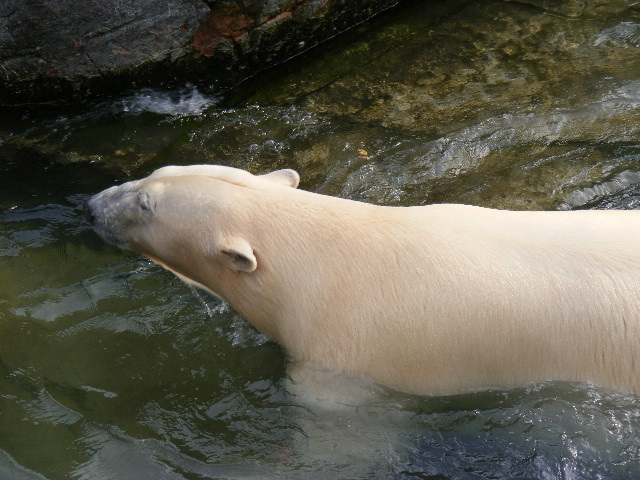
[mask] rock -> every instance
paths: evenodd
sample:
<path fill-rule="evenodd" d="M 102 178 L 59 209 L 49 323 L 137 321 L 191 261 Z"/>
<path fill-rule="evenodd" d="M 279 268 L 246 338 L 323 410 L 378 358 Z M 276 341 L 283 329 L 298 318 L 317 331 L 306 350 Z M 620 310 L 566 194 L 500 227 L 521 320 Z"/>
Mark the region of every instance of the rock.
<path fill-rule="evenodd" d="M 202 2 L 195 0 L 86 0 L 82 2 L 71 0 L 6 0 L 0 7 L 0 89 L 4 97 L 15 97 L 31 100 L 47 100 L 86 94 L 115 84 L 130 85 L 139 77 L 143 77 L 142 67 L 166 63 L 183 57 L 189 52 L 188 45 L 191 37 L 208 10 Z"/>
<path fill-rule="evenodd" d="M 214 88 L 228 87 L 259 71 L 302 52 L 395 4 L 398 0 L 241 0 L 234 1 L 163 0 L 6 0 L 0 4 L 0 103 L 38 102 L 83 97 L 140 86 L 172 86 L 180 82 L 193 81 Z"/>

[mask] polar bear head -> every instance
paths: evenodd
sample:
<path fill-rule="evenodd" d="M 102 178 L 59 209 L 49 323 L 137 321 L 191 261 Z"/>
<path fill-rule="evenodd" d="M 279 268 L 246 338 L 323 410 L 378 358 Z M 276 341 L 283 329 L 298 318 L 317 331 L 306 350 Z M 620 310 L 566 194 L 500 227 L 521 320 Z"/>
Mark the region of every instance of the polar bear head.
<path fill-rule="evenodd" d="M 243 191 L 295 188 L 299 185 L 299 174 L 291 169 L 280 170 L 257 176 L 243 170 L 224 166 L 206 165 L 195 165 L 183 167 L 171 166 L 158 169 L 146 178 L 112 187 L 91 197 L 85 205 L 85 215 L 96 231 L 104 240 L 125 249 L 141 253 L 173 272 L 186 281 L 201 286 L 210 273 L 206 271 L 213 265 L 239 272 L 253 272 L 258 266 L 251 242 L 243 232 L 242 210 L 234 206 L 243 203 Z"/>

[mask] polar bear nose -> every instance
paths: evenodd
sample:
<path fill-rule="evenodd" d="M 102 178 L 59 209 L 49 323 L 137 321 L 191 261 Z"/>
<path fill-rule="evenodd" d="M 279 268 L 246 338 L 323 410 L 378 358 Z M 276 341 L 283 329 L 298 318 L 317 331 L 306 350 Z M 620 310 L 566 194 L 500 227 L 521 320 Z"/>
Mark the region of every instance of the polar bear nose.
<path fill-rule="evenodd" d="M 95 219 L 95 216 L 91 207 L 89 203 L 89 201 L 86 201 L 84 205 L 84 214 L 87 221 L 91 224 L 93 224 Z"/>

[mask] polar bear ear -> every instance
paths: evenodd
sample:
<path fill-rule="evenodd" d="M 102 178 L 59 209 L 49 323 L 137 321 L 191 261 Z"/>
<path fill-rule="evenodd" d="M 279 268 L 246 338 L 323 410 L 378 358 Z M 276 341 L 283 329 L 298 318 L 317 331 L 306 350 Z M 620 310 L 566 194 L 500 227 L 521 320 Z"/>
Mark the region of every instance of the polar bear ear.
<path fill-rule="evenodd" d="M 220 250 L 223 256 L 223 258 L 228 267 L 234 270 L 244 272 L 253 272 L 257 267 L 257 261 L 252 248 L 246 240 L 238 237 L 227 237 L 222 243 Z"/>
<path fill-rule="evenodd" d="M 292 169 L 281 169 L 259 176 L 262 178 L 284 186 L 295 188 L 299 186 L 300 178 L 298 172 Z"/>

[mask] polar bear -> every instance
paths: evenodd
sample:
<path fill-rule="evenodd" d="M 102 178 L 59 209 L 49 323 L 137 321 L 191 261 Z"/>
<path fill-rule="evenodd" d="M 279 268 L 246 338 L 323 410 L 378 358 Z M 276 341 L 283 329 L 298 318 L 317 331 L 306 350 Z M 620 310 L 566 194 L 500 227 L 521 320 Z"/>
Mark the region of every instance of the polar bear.
<path fill-rule="evenodd" d="M 456 204 L 403 207 L 380 206 L 298 190 L 299 175 L 290 169 L 259 175 L 226 166 L 198 165 L 162 167 L 146 178 L 112 187 L 92 197 L 86 204 L 86 215 L 99 235 L 112 244 L 143 254 L 188 282 L 221 297 L 255 327 L 281 344 L 292 358 L 322 369 L 361 376 L 400 391 L 418 394 L 451 394 L 490 388 L 507 388 L 548 380 L 589 382 L 638 393 L 640 388 L 640 316 L 640 211 L 594 211 L 540 212 L 506 211 Z"/>

